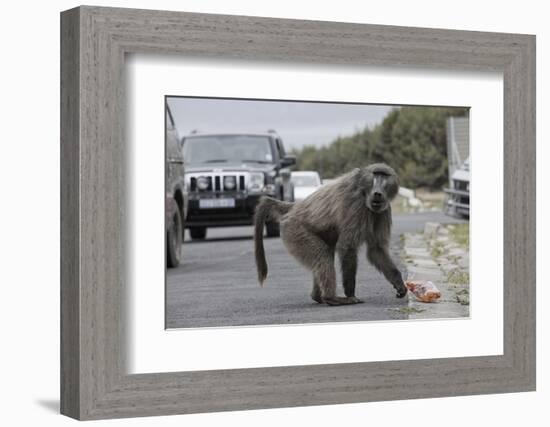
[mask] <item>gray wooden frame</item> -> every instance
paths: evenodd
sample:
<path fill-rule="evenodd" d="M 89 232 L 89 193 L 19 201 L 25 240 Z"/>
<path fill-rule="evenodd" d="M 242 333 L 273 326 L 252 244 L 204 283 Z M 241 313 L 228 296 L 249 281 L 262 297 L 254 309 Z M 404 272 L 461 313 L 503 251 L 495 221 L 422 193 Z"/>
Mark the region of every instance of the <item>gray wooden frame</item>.
<path fill-rule="evenodd" d="M 507 34 L 203 14 L 90 7 L 84 6 L 61 13 L 61 413 L 79 419 L 94 419 L 329 404 L 535 390 L 535 36 Z M 128 375 L 125 370 L 125 223 L 124 57 L 129 52 L 173 54 L 186 56 L 287 61 L 295 63 L 337 64 L 346 66 L 379 65 L 398 67 L 423 67 L 453 70 L 486 70 L 504 73 L 504 355 L 498 356 L 359 363 Z"/>

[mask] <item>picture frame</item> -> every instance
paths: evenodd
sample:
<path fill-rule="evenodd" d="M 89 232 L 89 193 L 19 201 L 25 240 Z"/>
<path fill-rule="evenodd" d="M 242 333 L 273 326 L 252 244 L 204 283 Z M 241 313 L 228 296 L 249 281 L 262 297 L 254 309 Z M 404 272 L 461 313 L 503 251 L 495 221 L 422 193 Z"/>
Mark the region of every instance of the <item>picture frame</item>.
<path fill-rule="evenodd" d="M 536 390 L 535 270 L 536 259 L 535 188 L 535 37 L 531 35 L 494 33 L 251 17 L 82 6 L 61 13 L 61 414 L 82 420 L 269 408 L 528 391 Z M 194 57 L 272 60 L 312 64 L 331 64 L 350 67 L 365 65 L 502 72 L 504 84 L 504 261 L 503 354 L 495 356 L 461 357 L 434 359 L 143 374 L 126 374 L 125 278 L 127 273 L 124 217 L 125 201 L 124 58 L 127 53 L 173 54 Z"/>

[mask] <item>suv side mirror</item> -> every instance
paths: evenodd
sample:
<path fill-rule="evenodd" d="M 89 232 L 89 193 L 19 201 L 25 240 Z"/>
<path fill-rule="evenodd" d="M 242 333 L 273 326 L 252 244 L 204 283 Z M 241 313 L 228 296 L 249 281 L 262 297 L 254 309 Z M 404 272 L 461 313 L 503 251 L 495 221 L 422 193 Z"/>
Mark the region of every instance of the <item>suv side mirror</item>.
<path fill-rule="evenodd" d="M 286 169 L 281 169 L 280 174 L 284 181 L 286 180 L 290 180 L 291 176 L 291 174 L 290 170 Z"/>
<path fill-rule="evenodd" d="M 281 160 L 281 167 L 285 168 L 288 167 L 292 166 L 296 164 L 296 157 L 293 155 L 288 155 L 282 159 Z"/>

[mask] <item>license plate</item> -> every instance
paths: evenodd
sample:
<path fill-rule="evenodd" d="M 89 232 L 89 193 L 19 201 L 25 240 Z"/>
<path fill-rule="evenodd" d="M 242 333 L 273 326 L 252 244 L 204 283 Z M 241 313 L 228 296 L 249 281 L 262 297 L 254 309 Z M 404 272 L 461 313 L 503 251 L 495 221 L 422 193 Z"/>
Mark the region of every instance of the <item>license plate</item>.
<path fill-rule="evenodd" d="M 199 199 L 199 208 L 202 209 L 229 208 L 235 208 L 235 199 L 231 198 L 223 198 L 219 199 Z"/>

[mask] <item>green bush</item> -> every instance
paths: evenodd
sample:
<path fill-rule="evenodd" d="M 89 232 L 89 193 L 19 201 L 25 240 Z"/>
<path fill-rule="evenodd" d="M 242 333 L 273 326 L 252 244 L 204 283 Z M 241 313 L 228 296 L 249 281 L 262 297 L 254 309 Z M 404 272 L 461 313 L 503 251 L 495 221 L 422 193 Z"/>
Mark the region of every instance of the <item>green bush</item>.
<path fill-rule="evenodd" d="M 434 107 L 404 107 L 393 109 L 380 124 L 372 128 L 366 128 L 352 135 L 338 138 L 326 147 L 306 146 L 300 150 L 294 150 L 297 160 L 297 170 L 317 170 L 323 178 L 333 178 L 354 168 L 377 162 L 385 162 L 394 168 L 400 177 L 402 185 L 411 188 L 426 187 L 433 190 L 440 190 L 448 180 L 447 146 L 446 141 L 446 121 L 449 116 L 464 116 L 468 114 L 468 108 Z"/>

